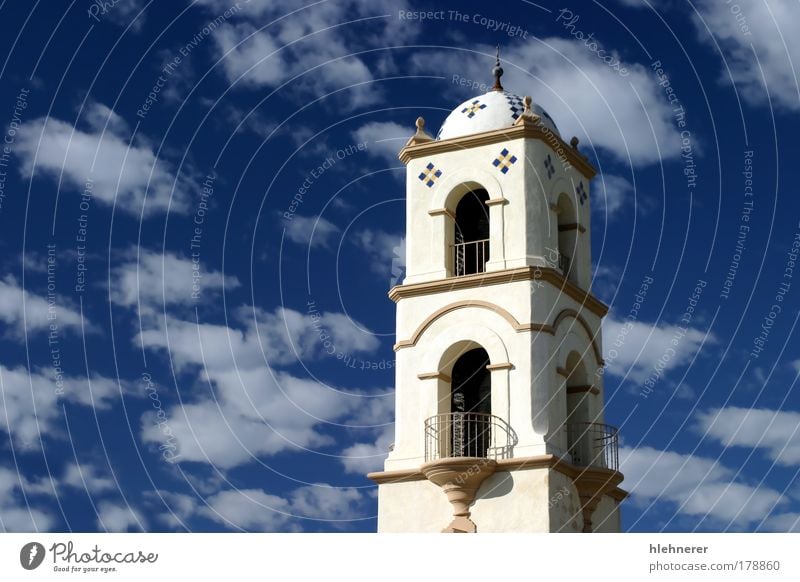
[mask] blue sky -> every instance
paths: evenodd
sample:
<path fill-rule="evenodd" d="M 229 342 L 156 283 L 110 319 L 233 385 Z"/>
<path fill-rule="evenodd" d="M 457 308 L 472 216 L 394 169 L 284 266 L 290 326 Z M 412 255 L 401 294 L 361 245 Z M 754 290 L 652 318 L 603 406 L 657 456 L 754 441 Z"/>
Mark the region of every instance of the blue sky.
<path fill-rule="evenodd" d="M 800 95 L 794 64 L 800 59 L 799 4 L 788 0 L 733 2 L 662 0 L 560 4 L 546 2 L 296 1 L 79 2 L 0 2 L 1 71 L 0 220 L 0 383 L 0 528 L 7 531 L 375 531 L 376 491 L 363 473 L 378 468 L 392 439 L 394 306 L 385 294 L 403 275 L 404 168 L 395 156 L 422 114 L 434 133 L 452 108 L 489 85 L 495 44 L 502 48 L 505 87 L 544 106 L 567 138 L 575 134 L 599 172 L 592 185 L 594 292 L 612 307 L 604 326 L 606 420 L 622 429 L 622 466 L 631 495 L 623 506 L 623 528 L 632 531 L 787 531 L 800 529 L 800 416 L 796 253 L 800 244 L 800 208 L 794 187 Z"/>

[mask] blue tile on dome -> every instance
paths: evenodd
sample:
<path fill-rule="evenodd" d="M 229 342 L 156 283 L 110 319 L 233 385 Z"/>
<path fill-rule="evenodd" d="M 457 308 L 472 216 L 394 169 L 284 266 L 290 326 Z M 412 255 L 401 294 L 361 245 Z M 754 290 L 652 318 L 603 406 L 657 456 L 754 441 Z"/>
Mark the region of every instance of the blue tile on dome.
<path fill-rule="evenodd" d="M 469 105 L 461 110 L 461 113 L 466 113 L 468 118 L 474 117 L 477 112 L 487 107 L 486 104 L 480 103 L 480 99 L 476 99 Z"/>
<path fill-rule="evenodd" d="M 511 154 L 508 149 L 504 148 L 500 153 L 500 155 L 492 162 L 494 166 L 498 168 L 503 174 L 507 173 L 512 165 L 516 163 L 517 157 Z"/>
<path fill-rule="evenodd" d="M 518 119 L 524 110 L 524 104 L 522 98 L 512 93 L 504 92 L 504 95 L 508 103 L 512 116 L 514 120 Z"/>
<path fill-rule="evenodd" d="M 433 163 L 429 163 L 426 168 L 418 177 L 424 184 L 430 188 L 434 185 L 437 179 L 442 176 L 442 171 L 436 168 Z"/>

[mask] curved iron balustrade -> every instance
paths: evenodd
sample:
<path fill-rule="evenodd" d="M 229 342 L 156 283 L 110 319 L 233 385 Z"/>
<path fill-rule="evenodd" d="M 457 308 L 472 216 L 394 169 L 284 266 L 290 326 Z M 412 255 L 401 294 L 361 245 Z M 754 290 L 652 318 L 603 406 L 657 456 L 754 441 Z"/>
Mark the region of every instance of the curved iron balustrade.
<path fill-rule="evenodd" d="M 572 459 L 572 463 L 577 466 L 606 468 L 615 471 L 619 470 L 618 443 L 618 428 L 606 424 L 584 422 L 567 424 L 568 449 Z"/>
<path fill-rule="evenodd" d="M 424 424 L 425 436 L 425 462 L 439 459 L 464 457 L 497 459 L 512 458 L 513 448 L 518 442 L 517 435 L 505 421 L 491 414 L 468 412 L 455 412 L 436 415 L 427 419 Z"/>

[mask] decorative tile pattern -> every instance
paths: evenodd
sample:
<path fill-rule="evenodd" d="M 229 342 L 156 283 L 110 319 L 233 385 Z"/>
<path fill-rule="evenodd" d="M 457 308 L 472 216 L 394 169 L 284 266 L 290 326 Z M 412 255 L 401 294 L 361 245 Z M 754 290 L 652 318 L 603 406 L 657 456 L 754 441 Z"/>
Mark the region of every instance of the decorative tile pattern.
<path fill-rule="evenodd" d="M 552 179 L 552 177 L 555 173 L 555 169 L 550 154 L 548 154 L 544 161 L 544 166 L 547 173 L 548 179 Z"/>
<path fill-rule="evenodd" d="M 461 110 L 461 113 L 466 113 L 468 118 L 474 117 L 477 112 L 487 107 L 486 105 L 480 102 L 480 100 L 476 99 L 469 105 Z"/>
<path fill-rule="evenodd" d="M 516 156 L 512 155 L 505 147 L 500 153 L 500 155 L 493 161 L 493 165 L 499 169 L 503 174 L 506 174 L 510 168 L 517 160 Z"/>
<path fill-rule="evenodd" d="M 522 98 L 517 95 L 508 92 L 504 92 L 505 97 L 512 115 L 513 120 L 516 121 L 523 112 L 524 110 L 524 104 Z"/>
<path fill-rule="evenodd" d="M 429 163 L 424 171 L 419 175 L 419 179 L 425 183 L 429 188 L 433 186 L 438 178 L 442 176 L 442 171 L 436 168 L 433 163 Z"/>
<path fill-rule="evenodd" d="M 580 205 L 584 205 L 584 202 L 587 200 L 588 196 L 582 181 L 581 181 L 576 189 L 576 192 L 579 198 Z"/>

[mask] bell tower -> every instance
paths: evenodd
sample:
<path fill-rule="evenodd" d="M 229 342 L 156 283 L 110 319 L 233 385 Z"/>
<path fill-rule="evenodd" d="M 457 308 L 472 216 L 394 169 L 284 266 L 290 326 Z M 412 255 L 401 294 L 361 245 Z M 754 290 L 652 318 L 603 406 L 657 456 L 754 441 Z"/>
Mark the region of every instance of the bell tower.
<path fill-rule="evenodd" d="M 378 484 L 379 532 L 619 532 L 619 504 L 626 494 L 619 487 L 617 430 L 604 423 L 602 358 L 600 324 L 608 308 L 591 294 L 590 182 L 596 171 L 578 149 L 576 137 L 566 145 L 549 115 L 538 105 L 503 89 L 498 55 L 493 90 L 462 103 L 449 114 L 435 139 L 426 132 L 423 118 L 398 156 L 407 166 L 406 278 L 388 294 L 396 304 L 396 439 L 382 471 L 368 476 Z"/>

